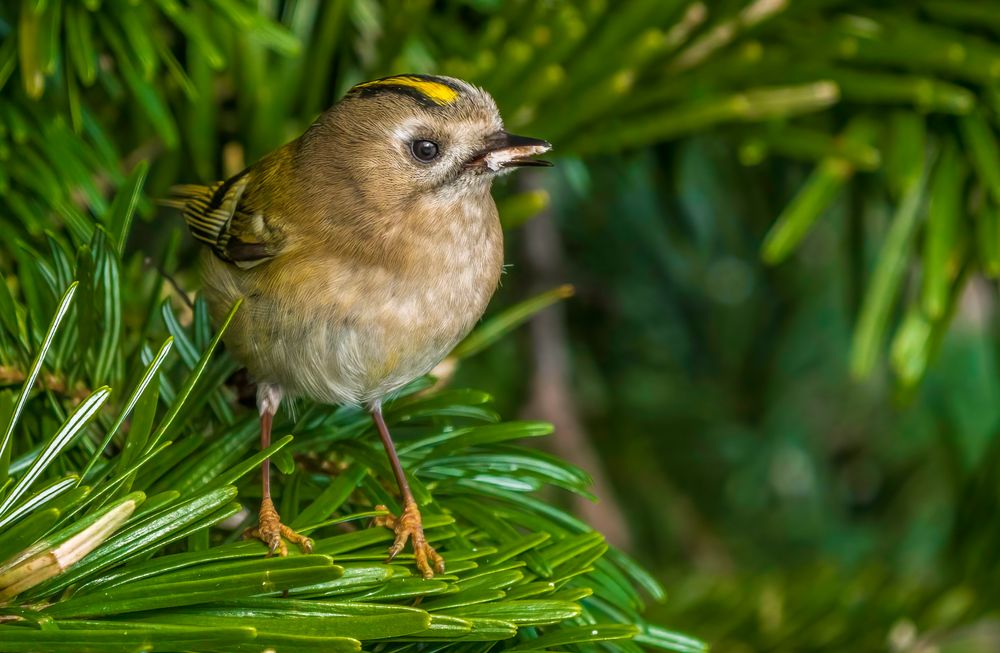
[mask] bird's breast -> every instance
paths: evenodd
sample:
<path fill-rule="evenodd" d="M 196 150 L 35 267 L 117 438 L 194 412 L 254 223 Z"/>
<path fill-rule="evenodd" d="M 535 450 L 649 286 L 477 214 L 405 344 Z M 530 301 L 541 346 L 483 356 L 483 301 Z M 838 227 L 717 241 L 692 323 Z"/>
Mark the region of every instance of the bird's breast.
<path fill-rule="evenodd" d="M 232 349 L 258 380 L 280 385 L 290 394 L 304 395 L 324 403 L 371 403 L 429 371 L 469 332 L 483 313 L 498 284 L 503 258 L 502 233 L 491 201 L 492 214 L 442 223 L 435 229 L 410 231 L 406 245 L 411 257 L 369 260 L 342 252 L 292 256 L 283 261 L 276 260 L 265 282 L 256 283 L 252 292 L 244 292 L 243 316 L 231 329 L 229 338 L 241 344 Z"/>

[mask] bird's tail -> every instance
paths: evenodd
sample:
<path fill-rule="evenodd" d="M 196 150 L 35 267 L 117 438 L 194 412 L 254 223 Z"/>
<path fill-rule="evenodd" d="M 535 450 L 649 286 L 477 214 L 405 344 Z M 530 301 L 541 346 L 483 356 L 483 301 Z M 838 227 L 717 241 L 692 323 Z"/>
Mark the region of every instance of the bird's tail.
<path fill-rule="evenodd" d="M 162 198 L 155 201 L 159 205 L 177 209 L 182 211 L 188 208 L 189 204 L 203 202 L 207 205 L 211 199 L 215 188 L 218 184 L 211 186 L 207 186 L 195 184 L 183 184 L 171 187 L 167 198 Z"/>
<path fill-rule="evenodd" d="M 227 182 L 217 182 L 209 186 L 193 184 L 178 185 L 171 188 L 169 197 L 159 202 L 163 205 L 179 209 L 192 235 L 198 240 L 214 248 L 218 246 L 232 215 L 233 207 L 219 206 L 219 202 L 224 199 L 222 189 Z"/>

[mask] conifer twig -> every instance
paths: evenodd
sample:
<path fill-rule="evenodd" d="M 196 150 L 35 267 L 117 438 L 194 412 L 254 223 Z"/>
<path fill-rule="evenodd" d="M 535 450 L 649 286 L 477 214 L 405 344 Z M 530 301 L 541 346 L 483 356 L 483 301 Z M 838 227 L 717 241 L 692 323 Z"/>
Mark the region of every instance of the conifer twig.
<path fill-rule="evenodd" d="M 38 376 L 36 386 L 40 389 L 64 396 L 72 400 L 73 404 L 77 404 L 92 393 L 79 380 L 73 387 L 69 387 L 65 378 L 52 373 L 44 373 Z M 0 386 L 11 386 L 23 383 L 26 378 L 25 372 L 13 366 L 5 365 L 0 365 Z"/>

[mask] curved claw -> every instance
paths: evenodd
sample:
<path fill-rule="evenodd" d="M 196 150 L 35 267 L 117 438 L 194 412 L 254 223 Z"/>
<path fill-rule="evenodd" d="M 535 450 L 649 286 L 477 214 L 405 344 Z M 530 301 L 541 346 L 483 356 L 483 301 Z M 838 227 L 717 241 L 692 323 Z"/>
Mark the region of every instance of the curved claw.
<path fill-rule="evenodd" d="M 411 536 L 416 565 L 422 576 L 427 579 L 433 578 L 435 572 L 441 574 L 445 573 L 445 561 L 427 541 L 422 526 L 422 519 L 416 502 L 410 501 L 405 504 L 403 512 L 398 518 L 390 514 L 383 517 L 377 517 L 374 521 L 374 525 L 387 527 L 393 529 L 396 535 L 394 542 L 389 548 L 387 562 L 391 562 L 405 547 Z M 387 510 L 386 506 L 378 505 L 375 510 L 383 511 Z"/>
<path fill-rule="evenodd" d="M 313 543 L 311 539 L 294 531 L 280 522 L 280 518 L 270 498 L 262 499 L 258 526 L 246 529 L 242 535 L 243 539 L 259 539 L 267 545 L 268 549 L 267 557 L 271 557 L 276 553 L 281 557 L 286 557 L 288 552 L 285 542 L 287 540 L 297 545 L 304 554 L 312 553 Z"/>

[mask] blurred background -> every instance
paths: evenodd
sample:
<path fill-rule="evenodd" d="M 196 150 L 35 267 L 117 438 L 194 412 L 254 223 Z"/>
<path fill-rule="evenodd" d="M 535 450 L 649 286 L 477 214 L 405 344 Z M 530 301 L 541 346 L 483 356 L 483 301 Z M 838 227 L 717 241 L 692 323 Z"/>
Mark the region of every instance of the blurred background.
<path fill-rule="evenodd" d="M 507 234 L 508 273 L 488 315 L 518 306 L 525 325 L 438 371 L 449 384 L 491 392 L 502 415 L 550 419 L 558 429 L 544 446 L 591 472 L 600 502 L 581 501 L 573 509 L 655 572 L 670 596 L 649 615 L 710 642 L 716 651 L 1000 651 L 996 558 L 1000 545 L 1000 391 L 996 305 L 1000 250 L 1000 3 L 990 0 L 855 1 L 845 0 L 564 1 L 182 0 L 25 0 L 0 6 L 0 183 L 4 239 L 28 242 L 55 227 L 72 232 L 81 212 L 106 209 L 108 191 L 148 177 L 129 248 L 176 281 L 171 293 L 197 293 L 196 249 L 177 216 L 152 204 L 172 183 L 222 179 L 293 137 L 354 83 L 400 71 L 449 74 L 481 84 L 495 96 L 511 130 L 553 141 L 555 169 L 500 180 L 496 189 Z M 32 253 L 17 248 L 0 253 L 4 264 Z"/>

